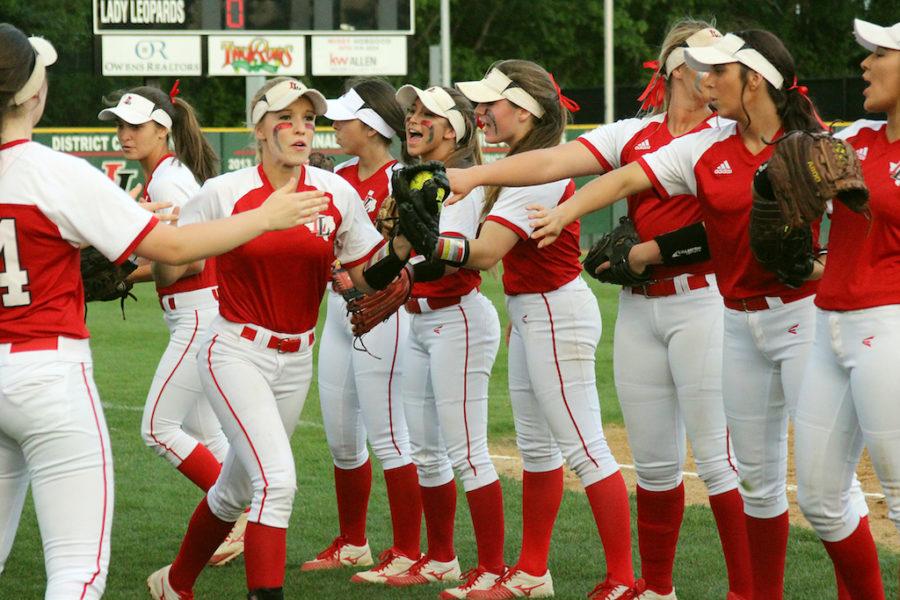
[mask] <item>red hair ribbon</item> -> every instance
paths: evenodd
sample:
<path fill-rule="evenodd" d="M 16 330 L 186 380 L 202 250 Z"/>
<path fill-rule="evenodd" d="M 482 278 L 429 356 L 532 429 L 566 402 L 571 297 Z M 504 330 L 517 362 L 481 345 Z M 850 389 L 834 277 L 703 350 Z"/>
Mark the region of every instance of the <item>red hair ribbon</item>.
<path fill-rule="evenodd" d="M 179 95 L 180 91 L 179 87 L 180 79 L 176 79 L 169 93 L 170 100 L 174 105 L 175 98 Z"/>
<path fill-rule="evenodd" d="M 643 63 L 643 67 L 654 71 L 650 81 L 637 100 L 642 102 L 640 110 L 645 111 L 652 107 L 654 108 L 661 107 L 665 102 L 666 83 L 661 71 L 661 67 L 658 60 L 648 61 Z"/>
<path fill-rule="evenodd" d="M 576 102 L 563 94 L 552 73 L 547 72 L 558 96 L 560 104 L 569 111 L 574 113 L 580 110 L 580 105 Z"/>
<path fill-rule="evenodd" d="M 786 91 L 797 91 L 806 101 L 808 103 L 817 122 L 823 130 L 830 131 L 830 129 L 823 121 L 817 111 L 809 96 L 809 91 L 806 85 L 798 85 L 798 81 L 796 75 L 795 75 L 791 86 Z"/>

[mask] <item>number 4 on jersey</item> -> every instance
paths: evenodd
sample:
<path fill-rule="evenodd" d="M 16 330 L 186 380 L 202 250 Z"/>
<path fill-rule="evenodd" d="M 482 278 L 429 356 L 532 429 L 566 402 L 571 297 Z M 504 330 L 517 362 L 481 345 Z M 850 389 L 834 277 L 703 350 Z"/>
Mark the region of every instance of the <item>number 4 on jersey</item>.
<path fill-rule="evenodd" d="M 2 296 L 3 307 L 16 307 L 30 304 L 30 293 L 24 290 L 24 286 L 29 285 L 28 272 L 20 268 L 16 232 L 16 219 L 0 219 L 0 253 L 3 257 L 4 269 L 0 276 L 0 288 L 8 289 Z"/>

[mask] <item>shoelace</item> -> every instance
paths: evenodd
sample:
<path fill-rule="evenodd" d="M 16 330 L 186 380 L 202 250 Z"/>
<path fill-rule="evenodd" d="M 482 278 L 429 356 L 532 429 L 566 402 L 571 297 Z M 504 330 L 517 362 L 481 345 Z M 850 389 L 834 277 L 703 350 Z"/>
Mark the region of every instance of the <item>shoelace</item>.
<path fill-rule="evenodd" d="M 618 587 L 628 587 L 624 584 L 610 580 L 606 580 L 597 585 L 588 596 L 589 599 L 597 598 L 598 599 L 605 598 L 605 596 L 600 594 L 607 594 L 613 591 Z M 629 588 L 615 600 L 633 600 L 634 596 L 633 590 Z"/>
<path fill-rule="evenodd" d="M 504 584 L 508 582 L 514 575 L 517 571 L 517 569 L 513 567 L 508 567 L 505 571 L 495 583 L 495 585 Z"/>
<path fill-rule="evenodd" d="M 431 559 L 427 555 L 424 555 L 414 563 L 410 567 L 406 572 L 401 575 L 405 576 L 414 575 L 418 575 Z"/>
<path fill-rule="evenodd" d="M 461 590 L 467 591 L 474 587 L 482 576 L 486 574 L 485 570 L 477 568 L 473 568 L 463 573 L 461 577 L 465 583 L 458 587 Z"/>
<path fill-rule="evenodd" d="M 326 559 L 331 557 L 339 553 L 340 549 L 345 543 L 344 538 L 341 536 L 336 537 L 331 544 L 331 545 L 317 555 L 316 559 Z"/>
<path fill-rule="evenodd" d="M 382 552 L 379 556 L 379 562 L 372 570 L 377 572 L 382 571 L 388 567 L 393 561 L 397 556 L 393 548 L 388 548 Z"/>

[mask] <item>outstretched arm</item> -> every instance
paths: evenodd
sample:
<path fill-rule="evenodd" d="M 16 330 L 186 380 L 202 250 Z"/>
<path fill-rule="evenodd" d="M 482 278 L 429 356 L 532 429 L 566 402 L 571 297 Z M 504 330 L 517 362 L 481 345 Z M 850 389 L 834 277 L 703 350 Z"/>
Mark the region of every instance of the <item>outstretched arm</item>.
<path fill-rule="evenodd" d="M 577 191 L 573 197 L 549 211 L 540 205 L 531 205 L 527 208 L 532 211 L 530 218 L 533 229 L 532 238 L 541 240 L 538 245 L 542 248 L 554 242 L 560 234 L 563 228 L 586 214 L 596 211 L 611 205 L 618 200 L 651 188 L 652 182 L 638 163 L 631 163 L 623 167 L 602 175 Z"/>

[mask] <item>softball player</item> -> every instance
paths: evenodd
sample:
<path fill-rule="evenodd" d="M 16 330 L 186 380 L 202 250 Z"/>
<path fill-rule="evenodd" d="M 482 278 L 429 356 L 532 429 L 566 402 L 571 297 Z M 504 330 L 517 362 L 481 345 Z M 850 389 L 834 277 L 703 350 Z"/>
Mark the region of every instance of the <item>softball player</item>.
<path fill-rule="evenodd" d="M 0 242 L 3 254 L 0 340 L 0 571 L 8 556 L 30 482 L 42 536 L 47 574 L 46 600 L 97 599 L 103 594 L 108 569 L 113 508 L 113 471 L 108 434 L 93 376 L 79 265 L 79 246 L 91 244 L 112 260 L 123 261 L 133 253 L 153 260 L 181 264 L 223 252 L 268 230 L 293 226 L 315 217 L 322 203 L 320 193 L 300 195 L 280 191 L 260 208 L 239 217 L 193 227 L 156 227 L 158 220 L 87 162 L 62 154 L 31 141 L 34 126 L 43 114 L 47 93 L 46 68 L 56 62 L 56 52 L 47 40 L 28 38 L 12 25 L 0 23 L 0 90 L 0 114 Z"/>
<path fill-rule="evenodd" d="M 900 79 L 900 22 L 888 28 L 856 19 L 854 26 L 856 40 L 870 53 L 861 63 L 866 86 L 864 108 L 868 113 L 887 113 L 886 121 L 859 120 L 837 134 L 852 144 L 861 163 L 869 194 L 870 218 L 855 214 L 838 202 L 834 203 L 827 265 L 816 300 L 816 334 L 803 380 L 796 415 L 795 444 L 799 505 L 817 532 L 854 598 L 876 600 L 884 597 L 878 558 L 866 518 L 861 519 L 850 499 L 852 476 L 863 446 L 867 447 L 887 499 L 890 519 L 900 528 L 900 423 L 895 406 L 900 390 L 900 375 L 895 367 L 900 348 L 900 255 L 897 234 L 900 229 Z"/>
<path fill-rule="evenodd" d="M 709 260 L 698 264 L 653 267 L 650 284 L 621 290 L 614 342 L 615 381 L 637 470 L 638 535 L 643 581 L 638 584 L 642 599 L 676 598 L 672 583 L 673 562 L 684 508 L 684 488 L 682 480 L 686 432 L 691 441 L 700 475 L 706 484 L 728 568 L 730 592 L 750 598 L 751 580 L 742 501 L 737 488 L 737 477 L 731 459 L 721 395 L 722 305 Z M 452 189 L 462 194 L 477 184 L 519 185 L 545 183 L 572 176 L 602 173 L 632 162 L 683 135 L 718 125 L 718 118 L 710 114 L 696 72 L 683 63 L 685 48 L 709 45 L 722 36 L 706 22 L 683 20 L 671 27 L 663 43 L 657 69 L 645 95 L 660 102 L 650 117 L 628 119 L 598 128 L 567 144 L 523 153 L 474 169 L 449 171 Z M 685 227 L 702 219 L 700 205 L 694 197 L 680 198 L 678 203 L 664 202 L 651 190 L 628 198 L 628 210 L 643 240 Z"/>
<path fill-rule="evenodd" d="M 540 252 L 525 232 L 528 224 L 526 206 L 537 203 L 551 207 L 567 201 L 575 189 L 572 180 L 562 180 L 523 188 L 488 188 L 485 193 L 484 226 L 469 240 L 442 238 L 438 253 L 451 264 L 480 269 L 492 268 L 502 258 L 504 266 L 503 282 L 512 329 L 509 344 L 509 386 L 519 448 L 523 458 L 523 538 L 520 559 L 487 589 L 470 592 L 469 598 L 551 597 L 554 591 L 547 561 L 552 530 L 562 497 L 562 464 L 564 458 L 583 481 L 606 554 L 607 578 L 588 594 L 593 600 L 631 597 L 634 582 L 631 558 L 630 514 L 624 481 L 603 435 L 594 371 L 595 350 L 602 331 L 598 303 L 580 276 L 579 224 L 569 225 L 560 244 Z M 530 61 L 509 60 L 493 64 L 482 81 L 458 83 L 459 90 L 477 105 L 476 112 L 487 142 L 508 144 L 511 154 L 558 145 L 570 110 L 578 106 L 562 95 L 549 73 Z"/>
<path fill-rule="evenodd" d="M 169 343 L 159 363 L 148 393 L 143 416 L 141 433 L 147 445 L 167 460 L 203 491 L 207 491 L 217 478 L 228 447 L 227 441 L 204 393 L 197 374 L 196 351 L 218 309 L 214 259 L 193 266 L 185 277 L 167 287 L 157 286 L 159 299 L 170 334 Z M 182 99 L 176 98 L 178 82 L 167 95 L 157 88 L 145 86 L 131 89 L 122 95 L 116 106 L 99 112 L 98 118 L 105 121 L 116 120 L 118 138 L 126 158 L 140 162 L 146 183 L 143 192 L 144 201 L 165 201 L 180 210 L 200 188 L 200 183 L 215 175 L 218 169 L 218 157 L 203 136 L 192 107 Z M 222 565 L 239 555 L 243 549 L 243 528 L 247 519 L 240 519 L 225 545 L 214 554 L 211 564 Z M 146 263 L 133 275 L 132 280 L 151 280 L 150 265 Z M 170 150 L 170 136 L 176 152 Z"/>
<path fill-rule="evenodd" d="M 719 289 L 724 299 L 723 400 L 738 467 L 751 557 L 754 598 L 778 599 L 782 597 L 784 563 L 789 525 L 785 489 L 787 462 L 787 422 L 796 405 L 800 382 L 815 328 L 812 303 L 817 281 L 809 281 L 796 290 L 786 287 L 757 263 L 748 249 L 748 227 L 752 180 L 755 170 L 773 154 L 768 142 L 787 130 L 821 130 L 811 101 L 796 83 L 794 61 L 780 40 L 768 31 L 752 30 L 729 34 L 711 46 L 685 49 L 687 66 L 708 73 L 703 82 L 718 113 L 737 122 L 675 139 L 659 150 L 598 179 L 581 190 L 572 201 L 552 211 L 538 210 L 533 216 L 534 236 L 548 245 L 566 223 L 626 196 L 654 188 L 663 199 L 694 194 L 700 201 Z M 854 488 L 854 505 L 859 515 L 868 512 L 858 487 Z"/>
<path fill-rule="evenodd" d="M 405 310 L 410 316 L 410 333 L 403 350 L 404 377 L 401 387 L 409 429 L 413 459 L 417 467 L 426 523 L 428 547 L 426 554 L 402 572 L 396 562 L 385 562 L 382 570 L 360 575 L 368 581 L 400 587 L 438 582 L 451 584 L 462 577 L 454 545 L 454 525 L 457 493 L 454 470 L 462 482 L 471 513 L 478 553 L 478 565 L 466 573 L 461 584 L 442 591 L 441 598 L 465 598 L 470 591 L 489 587 L 503 571 L 504 522 L 501 486 L 488 452 L 487 431 L 489 377 L 499 345 L 499 319 L 491 302 L 479 292 L 480 275 L 474 270 L 449 268 L 439 262 L 420 262 L 415 265 L 415 285 Z M 481 161 L 473 107 L 457 90 L 435 87 L 423 90 L 407 84 L 397 92 L 397 100 L 407 111 L 405 127 L 409 154 L 420 161 L 441 161 L 448 165 L 467 166 Z M 440 229 L 445 235 L 474 236 L 479 226 L 482 198 L 474 193 L 470 200 L 441 212 Z"/>
<path fill-rule="evenodd" d="M 307 226 L 262 236 L 216 258 L 220 295 L 219 316 L 211 323 L 210 336 L 199 348 L 198 363 L 202 384 L 231 444 L 218 479 L 196 509 L 174 563 L 155 572 L 147 579 L 152 598 L 191 598 L 193 585 L 207 561 L 247 505 L 251 505 L 245 537 L 245 565 L 250 599 L 263 600 L 283 598 L 287 529 L 296 488 L 295 464 L 288 439 L 298 421 L 312 375 L 312 348 L 319 307 L 335 255 L 362 291 L 386 287 L 407 261 L 395 255 L 372 225 L 355 190 L 344 179 L 332 173 L 305 165 L 312 147 L 316 116 L 326 113 L 325 97 L 294 79 L 281 77 L 268 81 L 252 99 L 248 111 L 261 164 L 209 180 L 181 213 L 181 224 L 205 221 L 245 211 L 259 204 L 272 190 L 284 186 L 301 190 L 320 190 L 330 199 L 326 210 Z M 156 278 L 166 284 L 180 278 L 184 269 L 155 264 Z"/>
<path fill-rule="evenodd" d="M 421 507 L 416 470 L 410 457 L 408 436 L 399 390 L 402 373 L 399 367 L 399 351 L 408 333 L 408 316 L 402 309 L 364 336 L 366 351 L 356 351 L 345 302 L 340 294 L 331 290 L 327 298 L 328 310 L 319 351 L 318 387 L 326 435 L 333 458 L 340 534 L 327 549 L 302 565 L 301 570 L 329 569 L 347 566 L 371 566 L 373 561 L 366 536 L 366 515 L 371 486 L 372 471 L 366 444 L 367 438 L 383 467 L 393 527 L 395 553 L 415 560 L 420 554 Z M 329 100 L 325 116 L 333 120 L 338 145 L 353 158 L 337 167 L 334 171 L 352 185 L 362 199 L 369 219 L 374 222 L 385 199 L 390 196 L 391 176 L 398 163 L 390 154 L 391 140 L 404 129 L 403 111 L 394 98 L 395 89 L 380 78 L 352 81 L 347 93 L 337 100 Z"/>

